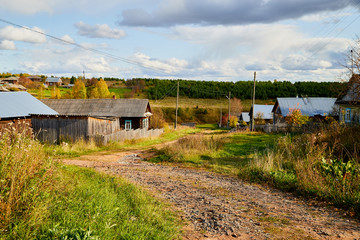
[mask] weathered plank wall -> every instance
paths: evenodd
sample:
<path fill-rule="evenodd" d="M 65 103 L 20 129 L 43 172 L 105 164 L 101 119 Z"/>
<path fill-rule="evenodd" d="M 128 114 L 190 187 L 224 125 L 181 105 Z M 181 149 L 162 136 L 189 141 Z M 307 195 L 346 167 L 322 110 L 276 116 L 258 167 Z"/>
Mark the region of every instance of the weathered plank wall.
<path fill-rule="evenodd" d="M 53 116 L 49 117 L 45 116 L 32 116 L 32 124 L 35 135 L 40 141 L 51 143 L 58 143 L 65 140 L 72 141 L 81 139 L 88 140 L 93 137 L 97 135 L 104 135 L 113 133 L 120 130 L 119 119 L 108 120 L 95 118 L 84 116 L 68 116 L 70 117 L 62 116 L 57 117 Z"/>

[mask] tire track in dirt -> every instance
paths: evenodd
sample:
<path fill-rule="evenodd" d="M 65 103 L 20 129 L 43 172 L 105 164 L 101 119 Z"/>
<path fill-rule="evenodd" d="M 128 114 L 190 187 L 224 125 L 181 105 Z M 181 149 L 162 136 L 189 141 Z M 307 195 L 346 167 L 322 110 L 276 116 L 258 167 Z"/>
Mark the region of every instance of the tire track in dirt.
<path fill-rule="evenodd" d="M 103 156 L 97 155 L 90 155 L 70 160 L 62 160 L 65 164 L 69 164 L 92 168 L 102 172 L 122 177 L 137 185 L 146 189 L 156 197 L 168 201 L 188 224 L 184 229 L 184 239 L 191 239 L 360 239 L 360 226 L 359 221 L 345 216 L 342 212 L 338 212 L 314 202 L 310 203 L 295 197 L 291 194 L 247 183 L 233 177 L 229 177 L 202 170 L 185 168 L 177 166 L 169 166 L 150 163 L 142 160 L 137 155 L 142 156 L 148 153 L 135 150 L 130 152 L 121 152 Z"/>

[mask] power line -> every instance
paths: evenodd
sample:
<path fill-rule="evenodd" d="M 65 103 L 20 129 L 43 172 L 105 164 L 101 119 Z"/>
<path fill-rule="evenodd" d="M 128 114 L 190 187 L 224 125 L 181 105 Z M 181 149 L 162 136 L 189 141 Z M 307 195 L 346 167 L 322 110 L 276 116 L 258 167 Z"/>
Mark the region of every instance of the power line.
<path fill-rule="evenodd" d="M 4 19 L 0 18 L 0 21 L 5 23 L 8 24 L 31 31 L 35 33 L 40 34 L 45 36 L 65 43 L 71 45 L 73 45 L 79 48 L 99 54 L 117 60 L 143 68 L 151 70 L 154 72 L 167 74 L 165 71 L 151 67 L 144 66 L 144 65 L 139 62 L 133 61 L 126 58 L 120 57 L 103 51 L 81 45 L 75 42 L 68 41 L 52 35 L 44 33 L 45 32 L 38 31 L 34 29 L 14 23 Z"/>

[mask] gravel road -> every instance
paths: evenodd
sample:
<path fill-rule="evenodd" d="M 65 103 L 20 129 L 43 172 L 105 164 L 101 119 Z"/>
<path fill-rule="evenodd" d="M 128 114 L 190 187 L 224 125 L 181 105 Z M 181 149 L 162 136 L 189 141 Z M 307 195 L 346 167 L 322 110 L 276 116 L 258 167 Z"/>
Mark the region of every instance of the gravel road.
<path fill-rule="evenodd" d="M 342 212 L 317 202 L 300 199 L 291 194 L 244 182 L 236 178 L 213 173 L 204 170 L 185 168 L 178 166 L 169 166 L 150 163 L 142 160 L 143 152 L 136 151 L 132 152 L 122 152 L 106 155 L 91 155 L 69 160 L 61 160 L 66 164 L 70 164 L 92 168 L 102 172 L 122 177 L 148 190 L 152 195 L 169 203 L 182 217 L 185 223 L 183 238 L 188 239 L 360 239 L 360 222 L 355 219 L 349 217 Z"/>

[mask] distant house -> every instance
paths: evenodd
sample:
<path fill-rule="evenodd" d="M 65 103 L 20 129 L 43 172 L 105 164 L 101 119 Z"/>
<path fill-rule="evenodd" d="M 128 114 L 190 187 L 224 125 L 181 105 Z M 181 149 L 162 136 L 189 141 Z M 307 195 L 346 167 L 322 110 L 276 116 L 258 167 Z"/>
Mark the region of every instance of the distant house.
<path fill-rule="evenodd" d="M 45 84 L 49 85 L 47 86 L 52 86 L 56 85 L 57 86 L 61 86 L 62 84 L 62 79 L 57 77 L 50 77 L 45 80 Z"/>
<path fill-rule="evenodd" d="M 16 84 L 19 82 L 19 77 L 10 77 L 2 79 L 2 81 L 7 83 Z"/>
<path fill-rule="evenodd" d="M 339 107 L 339 119 L 341 122 L 350 123 L 360 123 L 360 75 L 356 74 L 354 74 L 349 81 L 347 90 L 346 90 L 342 96 L 337 99 L 336 103 Z"/>
<path fill-rule="evenodd" d="M 57 116 L 50 116 L 34 115 L 32 121 L 33 128 L 38 135 L 40 140 L 50 142 L 58 142 L 62 139 L 66 139 L 75 140 L 81 138 L 86 140 L 91 138 L 100 139 L 102 143 L 106 143 L 111 140 L 120 140 L 152 136 L 153 132 L 149 130 L 151 111 L 148 99 L 45 99 L 41 101 L 60 114 Z M 134 130 L 141 130 L 136 132 Z"/>
<path fill-rule="evenodd" d="M 250 119 L 249 112 L 242 112 L 239 116 L 239 122 L 241 123 L 243 121 L 247 123 L 251 122 L 250 121 Z"/>
<path fill-rule="evenodd" d="M 295 109 L 299 109 L 303 115 L 305 115 L 311 118 L 324 118 L 325 116 L 332 115 L 334 111 L 335 104 L 336 98 L 328 98 L 316 97 L 302 98 L 295 97 L 297 98 L 277 98 L 276 102 L 272 110 L 273 115 L 274 119 L 273 120 L 274 124 L 277 123 L 281 123 L 285 122 L 291 111 Z"/>
<path fill-rule="evenodd" d="M 273 117 L 272 110 L 274 105 L 259 105 L 255 104 L 254 107 L 254 115 L 253 115 L 255 120 L 258 118 L 265 120 L 265 123 L 269 123 L 272 122 Z M 249 113 L 249 118 L 251 122 L 252 111 L 253 113 L 253 108 L 252 106 Z"/>
<path fill-rule="evenodd" d="M 5 125 L 11 122 L 16 122 L 23 119 L 30 119 L 32 114 L 54 115 L 58 114 L 58 113 L 34 97 L 30 94 L 26 92 L 0 92 L 0 100 L 1 104 L 0 111 L 0 125 L 4 126 Z"/>
<path fill-rule="evenodd" d="M 36 75 L 34 75 L 26 77 L 29 78 L 31 81 L 36 82 L 41 82 L 42 80 L 42 78 L 41 77 Z"/>
<path fill-rule="evenodd" d="M 11 83 L 4 85 L 5 88 L 11 91 L 27 91 L 27 88 L 19 84 L 14 84 Z"/>

